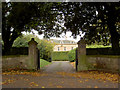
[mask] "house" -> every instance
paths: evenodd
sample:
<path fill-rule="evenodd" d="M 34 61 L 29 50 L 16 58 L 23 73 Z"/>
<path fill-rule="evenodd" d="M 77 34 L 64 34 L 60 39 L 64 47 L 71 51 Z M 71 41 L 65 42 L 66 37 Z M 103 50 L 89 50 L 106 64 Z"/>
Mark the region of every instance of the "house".
<path fill-rule="evenodd" d="M 54 51 L 69 51 L 77 47 L 78 47 L 77 42 L 76 42 L 72 40 L 61 40 L 51 39 L 51 42 L 52 40 L 55 44 L 53 52 Z"/>

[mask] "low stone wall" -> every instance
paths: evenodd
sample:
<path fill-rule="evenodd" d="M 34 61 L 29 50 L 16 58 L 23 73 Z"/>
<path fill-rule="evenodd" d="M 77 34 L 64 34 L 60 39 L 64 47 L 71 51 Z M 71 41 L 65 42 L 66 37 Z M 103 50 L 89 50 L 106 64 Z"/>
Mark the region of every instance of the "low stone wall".
<path fill-rule="evenodd" d="M 29 59 L 28 55 L 24 55 L 14 56 L 9 55 L 11 56 L 3 56 L 2 59 L 2 68 L 3 70 L 7 69 L 14 68 L 27 69 L 27 63 Z"/>
<path fill-rule="evenodd" d="M 113 72 L 118 71 L 119 67 L 118 66 L 118 61 L 120 58 L 119 56 L 111 56 L 107 55 L 109 56 L 105 55 L 101 55 L 103 56 L 97 55 L 99 56 L 94 55 L 90 56 L 92 55 L 88 55 L 87 54 L 86 59 L 88 70 L 97 70 L 108 71 L 112 71 Z"/>
<path fill-rule="evenodd" d="M 76 54 L 76 59 L 78 63 L 76 67 L 77 67 L 77 71 L 81 71 L 92 70 L 98 70 L 107 71 L 114 72 L 118 71 L 116 72 L 120 71 L 120 66 L 119 66 L 120 64 L 120 60 L 119 62 L 120 58 L 120 54 L 119 49 L 117 51 L 113 51 L 113 50 L 109 48 L 105 48 L 104 50 L 104 48 L 100 49 L 96 48 L 98 49 L 86 49 L 86 43 L 84 39 L 81 39 L 78 43 L 78 48 L 76 52 L 77 56 Z"/>
<path fill-rule="evenodd" d="M 38 67 L 40 67 L 38 63 L 38 58 L 39 60 L 38 53 L 37 43 L 34 39 L 33 37 L 30 42 L 29 41 L 28 46 L 30 47 L 26 48 L 27 47 L 23 48 L 23 47 L 18 49 L 18 50 L 17 49 L 17 48 L 14 49 L 18 51 L 18 53 L 20 49 L 25 49 L 21 51 L 25 52 L 24 51 L 28 53 L 28 55 L 24 54 L 26 55 L 21 54 L 23 55 L 17 55 L 17 53 L 14 54 L 16 55 L 10 55 L 13 53 L 11 53 L 6 56 L 2 56 L 2 67 L 3 71 L 5 69 L 15 68 L 24 69 L 32 69 L 30 70 L 35 69 L 33 70 L 41 69 Z M 14 50 L 12 51 L 16 52 Z"/>

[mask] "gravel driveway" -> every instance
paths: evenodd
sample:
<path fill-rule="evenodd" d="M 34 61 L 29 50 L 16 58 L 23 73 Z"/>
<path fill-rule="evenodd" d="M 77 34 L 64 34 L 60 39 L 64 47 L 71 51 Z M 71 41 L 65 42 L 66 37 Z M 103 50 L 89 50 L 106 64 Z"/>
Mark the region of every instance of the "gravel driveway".
<path fill-rule="evenodd" d="M 51 62 L 53 63 L 48 66 L 42 69 L 43 72 L 53 72 L 51 73 L 58 72 L 69 72 L 74 73 L 75 71 L 75 70 L 72 66 L 69 61 L 53 61 Z"/>

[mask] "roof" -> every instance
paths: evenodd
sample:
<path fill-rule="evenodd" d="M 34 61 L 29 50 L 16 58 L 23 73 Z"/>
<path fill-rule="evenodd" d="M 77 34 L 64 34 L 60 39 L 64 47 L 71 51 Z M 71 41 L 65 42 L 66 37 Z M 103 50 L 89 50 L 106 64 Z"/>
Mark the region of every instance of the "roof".
<path fill-rule="evenodd" d="M 71 40 L 63 40 L 51 39 L 51 41 L 55 42 L 57 44 L 77 44 L 75 41 Z"/>

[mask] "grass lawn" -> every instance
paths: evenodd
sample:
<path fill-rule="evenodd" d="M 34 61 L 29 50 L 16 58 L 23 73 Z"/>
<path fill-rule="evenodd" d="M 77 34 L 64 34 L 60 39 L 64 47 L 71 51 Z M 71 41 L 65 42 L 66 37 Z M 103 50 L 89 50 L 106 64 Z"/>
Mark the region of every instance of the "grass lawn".
<path fill-rule="evenodd" d="M 51 62 L 49 62 L 43 59 L 40 59 L 40 68 L 44 67 L 49 64 L 51 64 Z"/>

